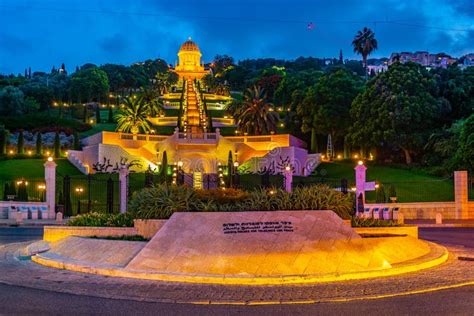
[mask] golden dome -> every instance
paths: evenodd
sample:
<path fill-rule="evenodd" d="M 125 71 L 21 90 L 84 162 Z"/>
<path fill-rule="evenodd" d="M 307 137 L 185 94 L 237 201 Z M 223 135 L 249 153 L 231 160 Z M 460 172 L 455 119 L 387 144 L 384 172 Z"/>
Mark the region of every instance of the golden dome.
<path fill-rule="evenodd" d="M 188 40 L 183 43 L 180 48 L 180 51 L 200 51 L 199 48 L 196 43 L 192 41 L 191 37 L 189 37 Z"/>

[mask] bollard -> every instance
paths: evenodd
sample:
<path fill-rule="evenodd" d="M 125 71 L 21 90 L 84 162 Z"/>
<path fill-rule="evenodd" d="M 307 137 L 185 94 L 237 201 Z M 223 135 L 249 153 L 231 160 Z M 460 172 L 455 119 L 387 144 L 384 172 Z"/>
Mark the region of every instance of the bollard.
<path fill-rule="evenodd" d="M 397 219 L 397 223 L 401 225 L 405 224 L 404 223 L 404 217 L 403 213 L 399 213 Z"/>
<path fill-rule="evenodd" d="M 57 213 L 56 214 L 56 223 L 58 224 L 62 224 L 63 220 L 63 213 L 59 212 Z"/>
<path fill-rule="evenodd" d="M 436 224 L 442 224 L 443 220 L 442 218 L 442 214 L 440 213 L 436 213 Z"/>
<path fill-rule="evenodd" d="M 23 220 L 23 214 L 20 212 L 16 212 L 15 217 L 16 224 L 18 225 L 22 224 Z"/>

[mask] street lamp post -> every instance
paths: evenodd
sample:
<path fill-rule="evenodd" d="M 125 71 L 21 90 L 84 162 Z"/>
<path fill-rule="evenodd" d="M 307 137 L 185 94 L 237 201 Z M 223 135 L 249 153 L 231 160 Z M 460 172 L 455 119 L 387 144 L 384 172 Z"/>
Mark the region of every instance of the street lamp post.
<path fill-rule="evenodd" d="M 81 208 L 80 201 L 80 197 L 82 194 L 84 190 L 82 187 L 77 187 L 76 186 L 75 191 L 78 196 L 77 203 L 77 214 L 79 215 L 81 211 L 80 208 Z"/>

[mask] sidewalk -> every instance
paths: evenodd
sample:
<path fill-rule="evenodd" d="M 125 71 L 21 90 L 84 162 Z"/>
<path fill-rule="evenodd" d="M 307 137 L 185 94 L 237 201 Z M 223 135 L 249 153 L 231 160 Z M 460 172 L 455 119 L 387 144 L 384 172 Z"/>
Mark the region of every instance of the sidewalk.
<path fill-rule="evenodd" d="M 21 224 L 17 224 L 16 220 L 12 219 L 0 219 L 0 227 L 5 226 L 23 226 L 21 227 L 28 226 L 39 226 L 58 225 L 62 225 L 57 222 L 57 221 L 53 219 L 49 220 L 50 219 L 44 220 L 34 220 L 28 219 L 22 220 Z M 65 221 L 63 221 L 62 224 L 65 224 Z"/>

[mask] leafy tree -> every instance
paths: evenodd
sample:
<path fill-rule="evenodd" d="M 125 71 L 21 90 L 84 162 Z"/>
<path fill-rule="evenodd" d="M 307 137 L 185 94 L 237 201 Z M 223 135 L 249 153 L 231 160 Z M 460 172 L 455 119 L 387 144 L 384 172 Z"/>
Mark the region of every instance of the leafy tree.
<path fill-rule="evenodd" d="M 23 130 L 20 130 L 19 133 L 17 143 L 17 153 L 20 155 L 24 154 L 24 134 Z"/>
<path fill-rule="evenodd" d="M 96 67 L 91 67 L 82 69 L 78 72 L 72 75 L 71 88 L 71 94 L 74 99 L 80 102 L 85 102 L 98 101 L 101 99 L 105 99 L 109 90 L 109 84 L 107 74 L 102 70 Z"/>
<path fill-rule="evenodd" d="M 255 86 L 246 90 L 241 108 L 239 109 L 235 117 L 240 131 L 254 135 L 259 135 L 268 134 L 275 131 L 279 118 L 277 113 L 273 111 L 272 104 L 268 102 L 267 96 L 263 89 L 257 86 Z"/>
<path fill-rule="evenodd" d="M 26 114 L 34 111 L 39 107 L 37 103 L 35 103 L 33 99 L 29 98 L 25 99 L 24 94 L 19 88 L 11 86 L 7 86 L 0 90 L 0 116 L 12 116 Z"/>
<path fill-rule="evenodd" d="M 115 118 L 117 122 L 117 131 L 136 134 L 140 132 L 140 131 L 144 133 L 149 132 L 151 129 L 150 123 L 149 123 L 147 118 L 150 113 L 150 108 L 149 104 L 145 102 L 143 97 L 141 96 L 139 97 L 127 97 L 125 100 L 125 104 L 124 108 L 119 111 Z"/>
<path fill-rule="evenodd" d="M 397 63 L 391 66 L 388 71 L 381 74 L 369 82 L 365 90 L 356 97 L 352 104 L 351 115 L 353 123 L 350 129 L 348 139 L 353 145 L 380 146 L 392 146 L 402 150 L 407 164 L 412 163 L 412 155 L 420 152 L 433 130 L 433 123 L 440 113 L 440 102 L 429 93 L 433 90 L 434 81 L 422 66 L 412 63 L 401 64 Z"/>
<path fill-rule="evenodd" d="M 36 139 L 36 155 L 41 156 L 43 152 L 42 143 L 42 134 L 39 132 L 37 132 Z"/>
<path fill-rule="evenodd" d="M 323 73 L 320 71 L 308 70 L 310 71 L 301 71 L 293 73 L 287 75 L 283 78 L 275 92 L 275 96 L 274 97 L 276 105 L 280 105 L 286 108 L 293 104 L 293 95 L 294 91 L 298 90 L 302 91 L 306 89 L 306 88 L 315 84 Z M 297 109 L 294 106 L 293 110 Z"/>
<path fill-rule="evenodd" d="M 363 67 L 367 70 L 367 58 L 372 52 L 378 48 L 378 43 L 375 38 L 375 34 L 370 28 L 364 27 L 363 29 L 358 31 L 352 42 L 353 48 L 355 53 L 362 55 L 363 61 Z M 365 71 L 365 75 L 367 76 L 367 71 Z"/>
<path fill-rule="evenodd" d="M 473 114 L 467 118 L 462 126 L 460 134 L 458 143 L 459 145 L 455 154 L 454 160 L 457 168 L 462 168 L 466 169 L 472 173 L 474 170 L 474 114 Z"/>
<path fill-rule="evenodd" d="M 211 64 L 211 68 L 216 77 L 221 77 L 225 71 L 226 70 L 234 65 L 234 60 L 231 56 L 225 55 L 216 55 L 212 63 Z"/>
<path fill-rule="evenodd" d="M 313 119 L 313 123 L 316 127 L 319 134 L 327 135 L 331 134 L 333 142 L 337 142 L 343 140 L 351 123 L 350 111 L 352 102 L 361 90 L 363 83 L 361 79 L 357 76 L 344 69 L 340 69 L 330 73 L 326 74 L 321 77 L 315 87 L 314 101 L 316 106 L 312 108 Z"/>
<path fill-rule="evenodd" d="M 440 123 L 443 124 L 449 124 L 458 119 L 467 118 L 470 114 L 474 112 L 474 67 L 469 67 L 462 71 L 457 65 L 451 65 L 446 68 L 435 68 L 430 71 L 436 81 L 436 90 L 434 94 L 444 99 L 447 105 L 445 107 L 445 112 Z"/>
<path fill-rule="evenodd" d="M 303 133 L 311 132 L 310 151 L 314 153 L 319 151 L 317 140 L 317 127 L 315 121 L 314 109 L 316 109 L 316 91 L 315 87 L 310 87 L 303 96 L 302 92 L 294 95 L 294 96 L 301 100 L 300 101 L 297 106 L 297 112 L 298 116 L 302 118 L 301 129 Z M 295 94 L 297 90 L 296 89 Z"/>
<path fill-rule="evenodd" d="M 55 134 L 54 143 L 54 157 L 56 158 L 60 158 L 61 154 L 61 149 L 60 136 L 58 130 Z"/>

